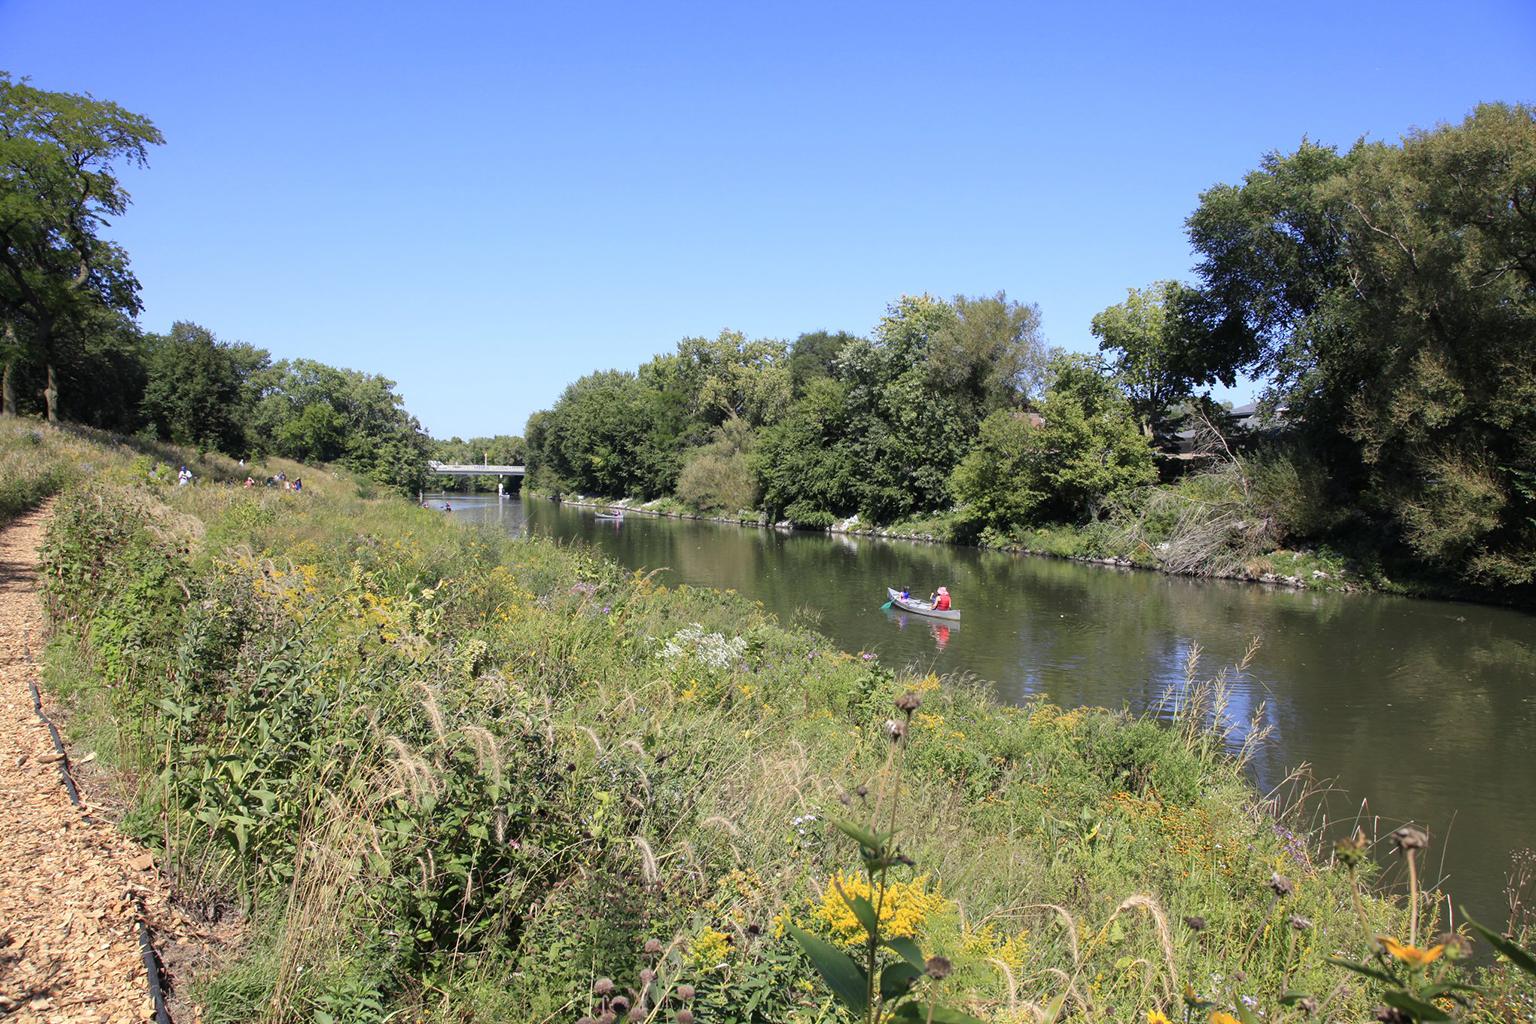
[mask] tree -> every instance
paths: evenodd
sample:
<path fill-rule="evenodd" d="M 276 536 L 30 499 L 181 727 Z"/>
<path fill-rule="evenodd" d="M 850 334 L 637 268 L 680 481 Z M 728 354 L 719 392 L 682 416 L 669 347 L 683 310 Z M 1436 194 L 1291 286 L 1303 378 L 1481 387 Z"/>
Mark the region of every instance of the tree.
<path fill-rule="evenodd" d="M 797 398 L 803 396 L 812 380 L 834 376 L 836 360 L 848 343 L 855 340 L 855 336 L 844 332 L 832 333 L 822 330 L 801 334 L 791 346 L 789 357 L 789 369 L 792 397 Z"/>
<path fill-rule="evenodd" d="M 98 236 L 99 229 L 126 209 L 130 199 L 113 172 L 120 162 L 143 166 L 150 146 L 162 144 L 164 138 L 148 119 L 91 96 L 39 90 L 0 71 L 0 343 L 3 347 L 5 414 L 16 412 L 13 375 L 22 363 L 41 365 L 45 382 L 43 391 L 48 419 L 56 421 L 60 415 L 59 364 L 72 344 L 77 345 L 101 311 L 138 312 L 137 286 L 122 248 Z"/>
<path fill-rule="evenodd" d="M 1142 290 L 1129 289 L 1126 301 L 1104 309 L 1092 319 L 1092 332 L 1099 340 L 1099 350 L 1111 356 L 1110 369 L 1131 403 L 1148 438 L 1154 437 L 1170 406 L 1189 397 L 1197 383 L 1206 383 L 1211 378 L 1193 366 L 1183 319 L 1193 292 L 1176 281 L 1160 281 Z"/>
<path fill-rule="evenodd" d="M 975 424 L 995 409 L 1019 406 L 1038 393 L 1046 375 L 1047 354 L 1040 332 L 1040 313 L 1037 305 L 1009 301 L 1001 290 L 992 296 L 975 297 L 955 296 L 952 302 L 956 317 L 933 334 L 928 357 L 932 390 L 957 397 Z"/>
<path fill-rule="evenodd" d="M 567 387 L 553 408 L 536 422 L 531 417 L 527 431 L 538 486 L 612 497 L 631 495 L 654 497 L 658 494 L 649 485 L 643 448 L 652 426 L 653 405 L 648 391 L 633 374 L 613 370 L 586 375 Z"/>
<path fill-rule="evenodd" d="M 1273 155 L 1239 187 L 1221 186 L 1206 193 L 1190 222 L 1190 238 L 1199 252 L 1206 351 L 1268 378 L 1273 401 L 1285 404 L 1333 471 L 1418 559 L 1474 583 L 1517 587 L 1536 581 L 1536 297 L 1536 108 L 1489 103 L 1476 109 L 1461 125 L 1414 132 L 1397 145 L 1359 143 L 1343 156 L 1307 143 L 1287 158 Z"/>
<path fill-rule="evenodd" d="M 1151 449 L 1128 403 L 1094 360 L 1077 354 L 1056 356 L 1051 362 L 1052 382 L 1040 404 L 1039 420 L 1010 410 L 998 410 L 985 419 L 976 445 L 957 466 L 951 479 L 952 493 L 962 506 L 962 523 L 972 534 L 987 528 L 1001 532 L 1026 523 L 1060 522 L 1080 523 L 1099 517 L 1108 502 L 1155 480 Z"/>
<path fill-rule="evenodd" d="M 749 424 L 741 418 L 732 418 L 715 429 L 712 441 L 688 453 L 678 478 L 676 491 L 679 499 L 691 507 L 708 512 L 734 512 L 755 508 L 758 496 L 757 482 L 751 463 L 751 453 L 755 445 L 755 437 Z"/>
<path fill-rule="evenodd" d="M 247 447 L 246 428 L 256 401 L 254 377 L 267 366 L 268 353 L 248 345 L 220 343 L 210 330 L 189 322 L 178 321 L 167 335 L 152 335 L 147 339 L 146 376 L 142 413 L 161 439 L 235 455 L 244 455 Z"/>

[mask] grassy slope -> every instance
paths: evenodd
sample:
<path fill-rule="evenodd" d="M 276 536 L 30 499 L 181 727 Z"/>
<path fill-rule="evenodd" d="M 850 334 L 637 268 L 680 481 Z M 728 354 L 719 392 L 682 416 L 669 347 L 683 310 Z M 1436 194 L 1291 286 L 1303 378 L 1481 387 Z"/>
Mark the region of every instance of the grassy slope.
<path fill-rule="evenodd" d="M 742 598 L 636 579 L 580 550 L 469 529 L 395 499 L 363 500 L 350 480 L 306 468 L 304 495 L 205 484 L 184 490 L 152 483 L 129 451 L 59 449 L 80 484 L 61 501 L 48 555 L 63 642 L 55 646 L 55 685 L 68 689 L 88 740 L 132 782 L 136 804 L 125 825 L 153 841 L 188 896 L 245 900 L 254 924 L 241 958 L 201 988 L 210 1020 L 381 1020 L 392 1007 L 437 1020 L 575 1020 L 594 976 L 635 981 L 646 937 L 667 943 L 662 974 L 697 985 L 699 1020 L 829 1020 L 827 995 L 780 928 L 787 918 L 834 938 L 845 915 L 826 883 L 857 860 L 826 816 L 866 814 L 857 786 L 883 791 L 890 748 L 882 727 L 899 692 L 920 691 L 903 794 L 904 846 L 918 864 L 897 910 L 931 950 L 955 960 L 950 997 L 989 1018 L 1022 1020 L 1066 987 L 1074 1019 L 1143 1019 L 1153 1006 L 1177 1016 L 1184 983 L 1227 1005 L 1248 994 L 1271 1006 L 1286 987 L 1330 992 L 1340 976 L 1323 958 L 1366 942 L 1341 875 L 1324 869 L 1263 810 L 1216 738 L 1196 720 L 1165 727 L 1100 710 L 999 707 L 965 684 L 901 676 L 802 630 L 789 630 Z M 1400 910 L 1370 899 L 1373 929 L 1401 930 Z M 1368 996 L 1354 988 L 1336 994 L 1333 1011 L 1359 1017 Z M 1265 883 L 1278 870 L 1296 881 L 1297 895 L 1275 901 Z M 1305 933 L 1284 927 L 1291 913 L 1313 922 Z M 1185 914 L 1207 919 L 1200 934 L 1180 923 Z"/>

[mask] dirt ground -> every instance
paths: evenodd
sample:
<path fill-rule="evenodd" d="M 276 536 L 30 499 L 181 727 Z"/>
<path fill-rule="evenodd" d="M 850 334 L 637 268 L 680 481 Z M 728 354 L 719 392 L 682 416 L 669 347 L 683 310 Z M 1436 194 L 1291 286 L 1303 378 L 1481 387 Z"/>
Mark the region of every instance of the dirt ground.
<path fill-rule="evenodd" d="M 27 680 L 37 680 L 45 623 L 37 585 L 37 558 L 50 510 L 45 506 L 0 530 L 0 762 L 0 990 L 0 1016 L 8 1021 L 61 1023 L 153 1021 L 154 1016 L 137 934 L 137 915 L 145 914 L 152 936 L 176 931 L 177 914 L 169 905 L 151 855 L 119 832 L 110 813 L 93 814 L 89 785 L 82 788 L 83 807 L 73 806 L 61 782 L 58 757 L 46 728 L 34 713 Z M 44 692 L 44 710 L 58 721 Z"/>

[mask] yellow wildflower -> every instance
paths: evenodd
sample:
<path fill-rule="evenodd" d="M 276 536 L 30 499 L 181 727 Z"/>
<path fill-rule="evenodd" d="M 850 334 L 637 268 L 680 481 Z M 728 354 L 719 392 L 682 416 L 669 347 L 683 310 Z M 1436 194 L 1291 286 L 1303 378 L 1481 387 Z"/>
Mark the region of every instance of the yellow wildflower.
<path fill-rule="evenodd" d="M 1414 968 L 1423 968 L 1438 959 L 1445 951 L 1444 944 L 1436 945 L 1427 949 L 1422 949 L 1400 943 L 1390 936 L 1378 936 L 1377 940 L 1389 954 Z"/>
<path fill-rule="evenodd" d="M 1223 1011 L 1217 1010 L 1211 1013 L 1210 1020 L 1210 1024 L 1242 1024 L 1237 1018 Z"/>
<path fill-rule="evenodd" d="M 836 939 L 846 945 L 857 944 L 865 939 L 863 927 L 844 898 L 863 898 L 879 906 L 879 920 L 883 936 L 914 937 L 930 917 L 949 908 L 951 904 L 939 891 L 928 891 L 929 875 L 920 876 L 909 882 L 887 882 L 883 901 L 864 875 L 838 873 L 829 880 L 823 893 L 821 902 L 814 912 L 829 928 Z"/>
<path fill-rule="evenodd" d="M 707 925 L 693 940 L 689 949 L 690 959 L 695 966 L 704 969 L 710 969 L 723 965 L 727 959 L 730 951 L 729 937 L 725 933 Z"/>
<path fill-rule="evenodd" d="M 1148 1024 L 1171 1024 L 1170 1020 L 1164 1013 L 1158 1010 L 1152 1010 L 1148 1012 L 1147 1018 Z"/>

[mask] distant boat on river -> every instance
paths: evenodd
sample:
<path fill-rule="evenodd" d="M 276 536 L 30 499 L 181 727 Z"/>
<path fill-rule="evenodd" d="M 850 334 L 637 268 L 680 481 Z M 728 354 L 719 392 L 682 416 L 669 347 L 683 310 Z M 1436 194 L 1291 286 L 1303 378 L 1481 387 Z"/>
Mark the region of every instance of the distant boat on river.
<path fill-rule="evenodd" d="M 599 520 L 612 521 L 622 521 L 624 517 L 622 511 L 600 511 L 595 514 L 594 518 Z"/>
<path fill-rule="evenodd" d="M 935 609 L 930 603 L 909 598 L 903 598 L 900 591 L 893 588 L 888 588 L 889 599 L 893 605 L 906 611 L 934 618 L 955 621 L 961 620 L 961 612 L 953 609 L 943 610 Z"/>

